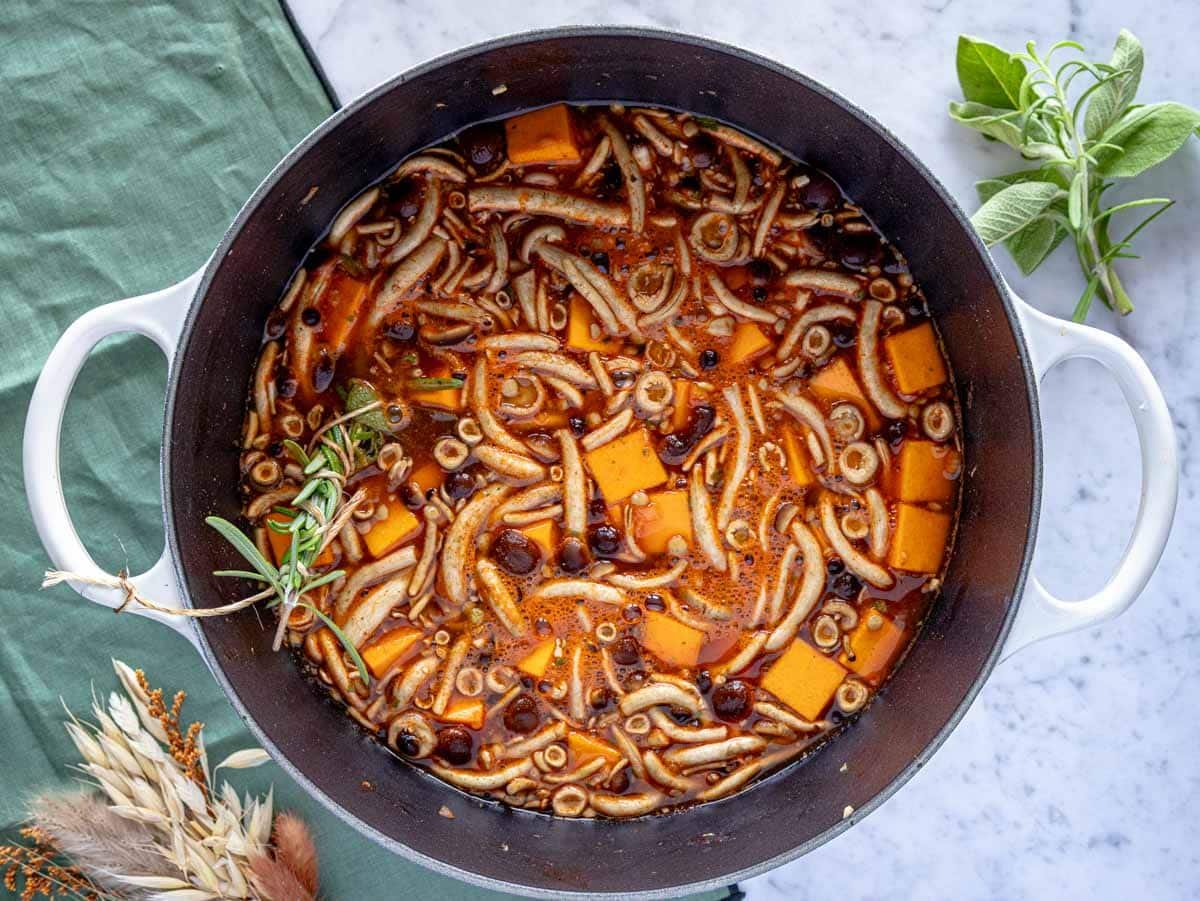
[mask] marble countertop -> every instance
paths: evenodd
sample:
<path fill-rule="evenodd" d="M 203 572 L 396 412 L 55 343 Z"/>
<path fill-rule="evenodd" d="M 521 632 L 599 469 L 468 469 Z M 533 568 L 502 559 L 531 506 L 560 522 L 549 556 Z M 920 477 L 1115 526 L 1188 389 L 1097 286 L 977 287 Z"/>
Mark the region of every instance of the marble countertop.
<path fill-rule="evenodd" d="M 1121 321 L 1100 310 L 1091 322 L 1123 336 L 1143 354 L 1167 393 L 1177 424 L 1183 469 L 1180 511 L 1165 558 L 1142 598 L 1126 615 L 1108 625 L 1033 646 L 999 667 L 969 713 L 931 762 L 877 812 L 824 848 L 743 885 L 752 901 L 827 897 L 834 891 L 847 901 L 884 898 L 1193 898 L 1200 889 L 1200 855 L 1194 837 L 1200 800 L 1200 690 L 1200 609 L 1196 604 L 1200 415 L 1200 254 L 1200 142 L 1192 141 L 1188 151 L 1139 180 L 1139 190 L 1180 201 L 1141 241 L 1142 260 L 1124 266 L 1122 277 L 1139 310 Z M 565 4 L 548 0 L 491 0 L 487 3 L 387 0 L 290 0 L 294 12 L 339 94 L 346 99 L 419 62 L 470 43 L 532 28 L 568 24 L 632 24 L 696 32 L 764 53 L 827 84 L 881 119 L 926 162 L 967 209 L 975 208 L 974 179 L 1018 168 L 1010 150 L 986 143 L 947 119 L 946 101 L 957 96 L 953 59 L 956 35 L 966 31 L 1015 49 L 1032 36 L 1043 48 L 1059 38 L 1074 37 L 1105 59 L 1120 27 L 1131 27 L 1146 45 L 1147 67 L 1138 98 L 1200 104 L 1200 55 L 1193 44 L 1200 27 L 1200 5 L 1179 0 L 1133 6 L 1112 0 L 990 3 L 861 1 L 853 4 L 775 4 L 750 10 L 747 4 L 674 0 Z M 1055 370 L 1044 384 L 1046 483 L 1036 570 L 1051 589 L 1064 596 L 1081 596 L 1102 586 L 1123 550 L 1137 506 L 1138 452 L 1132 422 L 1115 385 L 1096 364 L 1076 360 Z M 1082 287 L 1076 262 L 1065 246 L 1034 277 L 1024 279 L 1001 251 L 1000 266 L 1024 298 L 1047 312 L 1068 316 Z"/>

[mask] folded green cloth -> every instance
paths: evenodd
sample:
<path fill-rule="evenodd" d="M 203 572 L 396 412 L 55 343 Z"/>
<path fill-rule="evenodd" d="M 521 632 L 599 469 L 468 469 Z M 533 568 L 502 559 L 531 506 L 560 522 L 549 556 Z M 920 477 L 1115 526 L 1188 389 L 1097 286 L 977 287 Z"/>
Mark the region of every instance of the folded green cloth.
<path fill-rule="evenodd" d="M 62 699 L 78 714 L 88 714 L 93 685 L 101 694 L 117 686 L 108 660 L 114 656 L 145 670 L 153 685 L 189 692 L 183 718 L 202 721 L 212 760 L 254 743 L 194 651 L 176 634 L 135 615 L 119 616 L 84 601 L 67 587 L 44 591 L 37 588 L 47 563 L 25 505 L 20 464 L 22 426 L 33 385 L 51 346 L 68 324 L 92 306 L 167 286 L 202 265 L 241 203 L 280 157 L 330 112 L 330 104 L 276 0 L 144 0 L 134 3 L 6 0 L 0 50 L 0 297 L 6 311 L 0 341 L 0 487 L 7 502 L 0 529 L 0 787 L 0 830 L 11 841 L 32 792 L 73 785 L 76 753 L 62 728 Z M 91 357 L 75 387 L 62 443 L 63 482 L 78 529 L 100 566 L 139 572 L 154 562 L 163 546 L 157 465 L 166 367 L 159 351 L 143 338 L 121 337 L 104 342 Z M 324 896 L 331 898 L 435 897 L 440 899 L 500 897 L 439 876 L 387 853 L 325 811 L 274 765 L 229 777 L 239 787 L 261 793 L 273 782 L 278 806 L 297 811 L 311 826 L 319 850 Z"/>

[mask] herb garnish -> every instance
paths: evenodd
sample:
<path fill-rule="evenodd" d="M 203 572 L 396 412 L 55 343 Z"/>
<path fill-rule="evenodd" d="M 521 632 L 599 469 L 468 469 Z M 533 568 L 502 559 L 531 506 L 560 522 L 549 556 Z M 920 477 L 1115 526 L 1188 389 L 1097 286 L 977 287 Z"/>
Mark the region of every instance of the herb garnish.
<path fill-rule="evenodd" d="M 1074 321 L 1084 321 L 1095 297 L 1124 315 L 1134 308 L 1114 269 L 1115 260 L 1137 258 L 1130 250 L 1132 238 L 1174 203 L 1169 198 L 1151 197 L 1102 206 L 1102 196 L 1121 179 L 1132 178 L 1172 156 L 1194 132 L 1200 134 L 1200 111 L 1175 102 L 1134 104 L 1144 65 L 1143 47 L 1134 35 L 1122 29 L 1109 62 L 1093 62 L 1074 56 L 1052 69 L 1051 58 L 1062 50 L 1085 51 L 1076 41 L 1059 41 L 1042 56 L 1030 41 L 1024 53 L 1010 53 L 979 39 L 960 35 L 957 52 L 957 70 L 965 101 L 950 103 L 951 118 L 1019 151 L 1025 159 L 1037 161 L 1039 166 L 980 181 L 976 186 L 982 205 L 970 219 L 987 246 L 1003 242 L 1024 275 L 1033 272 L 1064 238 L 1071 237 L 1087 282 L 1073 313 Z M 1114 215 L 1141 207 L 1154 209 L 1117 241 L 1109 233 Z M 1075 81 L 1080 75 L 1091 82 L 1082 90 Z"/>
<path fill-rule="evenodd" d="M 206 519 L 250 565 L 253 571 L 235 570 L 215 571 L 214 576 L 246 579 L 264 584 L 263 596 L 271 607 L 279 607 L 279 621 L 273 647 L 280 648 L 290 614 L 295 607 L 307 608 L 331 630 L 354 663 L 364 684 L 370 685 L 370 677 L 360 654 L 341 629 L 325 614 L 304 599 L 305 595 L 342 577 L 345 571 L 337 570 L 318 574 L 311 571 L 319 555 L 345 525 L 363 496 L 358 493 L 348 499 L 343 496 L 346 481 L 353 472 L 374 459 L 387 426 L 379 409 L 382 404 L 376 391 L 365 381 L 351 380 L 345 398 L 346 413 L 320 431 L 310 454 L 295 441 L 285 440 L 284 447 L 302 468 L 307 479 L 297 495 L 281 510 L 288 522 L 265 520 L 265 526 L 292 539 L 277 568 L 237 526 L 221 517 L 211 516 Z"/>

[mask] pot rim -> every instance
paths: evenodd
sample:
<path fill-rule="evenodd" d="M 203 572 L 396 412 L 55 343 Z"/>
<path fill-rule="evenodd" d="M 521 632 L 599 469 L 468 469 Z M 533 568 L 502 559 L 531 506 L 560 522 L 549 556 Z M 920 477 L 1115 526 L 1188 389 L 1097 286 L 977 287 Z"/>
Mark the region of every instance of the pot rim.
<path fill-rule="evenodd" d="M 280 751 L 253 718 L 223 670 L 203 629 L 193 625 L 206 663 L 240 719 L 281 768 L 311 796 L 342 821 L 387 850 L 431 870 L 481 888 L 545 898 L 657 899 L 722 888 L 762 874 L 811 852 L 875 811 L 919 771 L 947 739 L 972 705 L 998 661 L 1016 615 L 1032 563 L 1039 523 L 1043 469 L 1043 437 L 1036 380 L 1027 342 L 1007 284 L 963 212 L 944 185 L 902 141 L 872 115 L 812 78 L 762 55 L 706 37 L 666 29 L 626 26 L 567 26 L 514 33 L 454 50 L 412 67 L 384 81 L 340 107 L 302 139 L 275 166 L 243 204 L 210 257 L 187 312 L 169 372 L 160 458 L 161 488 L 166 542 L 184 602 L 191 607 L 175 525 L 170 456 L 179 373 L 178 363 L 187 353 L 197 315 L 214 277 L 251 215 L 289 169 L 310 149 L 352 115 L 406 81 L 480 53 L 546 40 L 609 37 L 670 41 L 735 57 L 793 80 L 865 123 L 923 177 L 968 235 L 982 265 L 997 288 L 1008 324 L 1013 332 L 1031 414 L 1033 482 L 1026 540 L 1009 604 L 996 640 L 970 689 L 928 744 L 871 800 L 823 832 L 785 852 L 717 879 L 679 883 L 668 888 L 628 892 L 554 891 L 479 875 L 422 853 L 378 831 L 328 796 Z"/>

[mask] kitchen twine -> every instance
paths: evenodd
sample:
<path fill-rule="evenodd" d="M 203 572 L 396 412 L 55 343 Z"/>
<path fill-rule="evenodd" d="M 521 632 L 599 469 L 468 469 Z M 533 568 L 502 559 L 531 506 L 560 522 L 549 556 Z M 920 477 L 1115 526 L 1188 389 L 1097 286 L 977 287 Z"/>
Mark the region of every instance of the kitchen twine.
<path fill-rule="evenodd" d="M 161 605 L 142 595 L 128 575 L 127 570 L 122 570 L 116 575 L 102 572 L 96 575 L 88 575 L 67 571 L 47 570 L 40 586 L 44 589 L 68 582 L 120 590 L 124 593 L 125 600 L 113 610 L 115 614 L 124 612 L 131 601 L 147 609 L 166 614 L 198 618 L 220 616 L 236 612 L 275 594 L 274 589 L 269 589 L 236 602 L 213 608 L 183 608 Z"/>
<path fill-rule="evenodd" d="M 44 589 L 64 583 L 73 583 L 119 590 L 125 595 L 122 603 L 113 609 L 115 613 L 123 613 L 131 602 L 159 613 L 195 618 L 222 616 L 237 612 L 276 594 L 275 590 L 271 588 L 229 604 L 211 608 L 184 608 L 162 605 L 142 595 L 129 577 L 128 570 L 123 569 L 115 575 L 101 571 L 97 574 L 84 574 L 70 571 L 46 570 L 40 587 Z M 349 499 L 331 522 L 326 524 L 324 538 L 318 549 L 319 554 L 347 522 L 365 497 L 365 493 L 361 488 Z M 328 439 L 322 438 L 330 428 L 382 407 L 382 402 L 377 400 L 342 415 L 326 424 L 311 438 L 310 449 L 319 441 Z M 317 476 L 333 479 L 344 485 L 345 476 L 325 468 Z"/>

